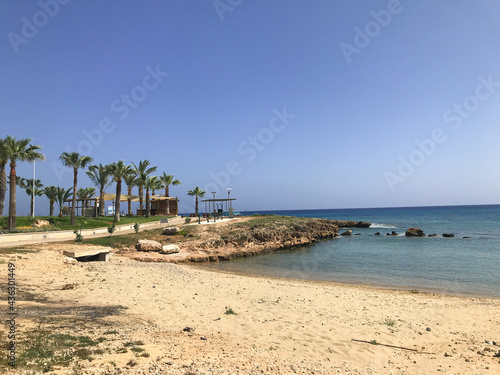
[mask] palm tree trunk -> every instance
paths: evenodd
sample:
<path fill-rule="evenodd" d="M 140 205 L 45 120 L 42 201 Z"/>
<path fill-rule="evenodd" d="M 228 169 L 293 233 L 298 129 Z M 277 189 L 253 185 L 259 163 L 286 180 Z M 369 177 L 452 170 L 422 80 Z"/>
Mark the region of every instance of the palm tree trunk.
<path fill-rule="evenodd" d="M 120 210 L 121 190 L 121 180 L 118 180 L 116 184 L 116 189 L 115 208 L 115 221 L 119 222 L 120 220 Z"/>
<path fill-rule="evenodd" d="M 33 217 L 34 203 L 34 194 L 32 194 L 31 197 L 30 212 L 30 217 Z"/>
<path fill-rule="evenodd" d="M 146 206 L 145 217 L 150 217 L 150 204 L 149 187 L 147 187 L 146 190 Z"/>
<path fill-rule="evenodd" d="M 139 196 L 140 208 L 141 210 L 144 209 L 143 195 L 144 193 L 143 186 L 141 185 L 139 185 Z"/>
<path fill-rule="evenodd" d="M 77 169 L 74 169 L 74 180 L 73 195 L 71 213 L 71 218 L 70 225 L 75 226 L 76 224 L 76 202 L 77 182 Z"/>
<path fill-rule="evenodd" d="M 9 211 L 8 230 L 12 230 L 16 228 L 16 164 L 12 161 L 10 165 L 10 175 L 9 198 Z"/>
<path fill-rule="evenodd" d="M 171 201 L 167 200 L 167 210 L 166 215 L 170 215 L 170 202 Z M 168 197 L 169 195 L 169 189 L 168 184 L 165 188 L 165 196 Z"/>
<path fill-rule="evenodd" d="M 128 215 L 132 215 L 131 206 L 131 200 L 132 202 L 131 198 L 129 197 L 128 202 Z M 129 196 L 131 196 L 132 194 L 132 187 L 129 187 L 127 192 Z"/>
<path fill-rule="evenodd" d="M 56 203 L 52 200 L 50 200 L 50 207 L 49 212 L 50 210 L 49 216 L 51 216 L 52 217 L 54 213 L 54 203 Z"/>
<path fill-rule="evenodd" d="M 5 201 L 7 186 L 7 180 L 5 170 L 5 165 L 0 165 L 0 217 L 4 217 L 3 216 Z"/>
<path fill-rule="evenodd" d="M 104 216 L 105 214 L 105 206 L 104 208 L 105 203 L 104 198 L 104 190 L 102 189 L 100 190 L 99 205 L 99 216 Z"/>
<path fill-rule="evenodd" d="M 198 216 L 198 196 L 196 196 L 195 205 L 195 216 Z"/>

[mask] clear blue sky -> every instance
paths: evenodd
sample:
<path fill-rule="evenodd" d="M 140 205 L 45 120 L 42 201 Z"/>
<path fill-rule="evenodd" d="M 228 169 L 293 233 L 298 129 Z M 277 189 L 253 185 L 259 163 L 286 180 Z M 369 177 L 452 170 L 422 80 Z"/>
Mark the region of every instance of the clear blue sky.
<path fill-rule="evenodd" d="M 181 180 L 183 185 L 171 187 L 171 194 L 181 199 L 181 211 L 192 211 L 194 203 L 185 193 L 197 185 L 226 197 L 226 187 L 231 186 L 237 210 L 331 208 L 500 203 L 500 146 L 500 3 L 496 1 L 412 1 L 250 0 L 97 1 L 42 0 L 38 1 L 1 1 L 0 6 L 0 109 L 1 136 L 30 137 L 42 147 L 48 161 L 37 164 L 37 177 L 46 185 L 72 186 L 71 170 L 62 171 L 55 164 L 63 151 L 78 150 L 105 164 L 123 159 L 127 162 L 149 159 L 154 165 Z M 19 190 L 18 205 L 20 215 L 29 211 L 29 198 Z M 22 177 L 31 176 L 31 165 L 22 162 L 17 170 Z M 48 213 L 47 199 L 37 198 L 38 213 Z M 79 188 L 91 185 L 84 172 L 80 171 Z"/>

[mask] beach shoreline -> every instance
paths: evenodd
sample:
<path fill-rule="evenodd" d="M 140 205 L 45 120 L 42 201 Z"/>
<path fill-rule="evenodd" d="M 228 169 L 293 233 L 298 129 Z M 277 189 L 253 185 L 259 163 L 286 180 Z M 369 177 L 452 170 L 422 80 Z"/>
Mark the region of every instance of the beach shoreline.
<path fill-rule="evenodd" d="M 195 374 L 254 374 L 261 371 L 272 374 L 325 374 L 340 373 L 363 374 L 389 373 L 402 374 L 431 373 L 494 373 L 500 370 L 499 359 L 493 357 L 500 339 L 492 336 L 499 331 L 499 322 L 494 319 L 500 307 L 500 300 L 484 298 L 472 298 L 392 290 L 326 282 L 247 276 L 204 270 L 192 265 L 142 262 L 117 254 L 109 262 L 65 263 L 62 252 L 72 244 L 49 244 L 35 247 L 40 251 L 34 253 L 2 255 L 2 260 L 16 263 L 19 289 L 32 298 L 19 298 L 19 331 L 21 336 L 41 324 L 53 333 L 87 335 L 106 338 L 97 346 L 103 353 L 93 355 L 93 361 L 79 360 L 85 374 L 152 373 L 186 374 L 189 370 Z M 141 357 L 129 350 L 123 353 L 126 343 L 140 342 L 150 357 Z M 405 347 L 411 350 L 386 347 L 381 344 Z M 112 336 L 105 335 L 106 331 L 117 331 Z M 236 314 L 226 314 L 229 308 Z M 54 373 L 68 373 L 61 369 Z M 369 343 L 354 342 L 362 339 Z"/>

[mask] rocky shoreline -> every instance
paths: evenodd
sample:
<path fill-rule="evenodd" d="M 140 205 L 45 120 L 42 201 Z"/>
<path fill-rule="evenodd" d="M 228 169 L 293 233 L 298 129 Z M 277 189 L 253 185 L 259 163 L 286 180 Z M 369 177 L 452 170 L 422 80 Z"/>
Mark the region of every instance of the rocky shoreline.
<path fill-rule="evenodd" d="M 208 262 L 227 261 L 235 258 L 246 257 L 308 245 L 320 240 L 330 239 L 338 236 L 340 228 L 354 227 L 359 228 L 367 228 L 372 224 L 365 222 L 347 221 L 310 218 L 284 217 L 253 217 L 240 219 L 236 222 L 213 226 L 200 226 L 196 224 L 185 226 L 180 230 L 166 229 L 161 237 L 156 239 L 159 246 L 166 246 L 172 244 L 178 245 L 181 250 L 177 253 L 165 256 L 155 250 L 149 251 L 134 251 L 140 248 L 130 249 L 133 253 L 131 257 L 135 260 L 149 262 L 167 262 L 171 263 L 194 262 Z"/>

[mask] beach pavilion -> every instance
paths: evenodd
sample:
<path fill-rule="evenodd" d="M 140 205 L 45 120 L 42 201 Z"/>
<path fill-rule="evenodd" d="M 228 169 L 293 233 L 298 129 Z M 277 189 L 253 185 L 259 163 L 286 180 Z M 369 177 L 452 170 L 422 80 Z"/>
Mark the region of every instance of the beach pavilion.
<path fill-rule="evenodd" d="M 151 209 L 150 213 L 152 216 L 161 215 L 178 215 L 178 198 L 174 197 L 166 197 L 163 195 L 152 195 L 150 198 L 150 203 Z M 81 199 L 76 199 L 76 213 L 78 213 L 78 209 L 82 209 L 83 216 L 98 216 L 99 209 L 98 204 L 100 196 L 94 196 L 96 197 Z M 120 202 L 140 202 L 140 195 L 134 195 L 120 194 Z M 104 193 L 104 202 L 112 202 L 113 212 L 115 206 L 116 194 Z M 137 209 L 137 216 L 145 216 L 146 209 Z M 72 200 L 71 198 L 65 201 L 69 203 L 71 209 Z M 144 203 L 146 200 L 145 196 L 142 196 Z M 83 212 L 83 207 L 86 207 L 85 212 Z"/>
<path fill-rule="evenodd" d="M 215 198 L 214 194 L 214 198 L 201 200 L 201 202 L 205 202 L 205 214 L 202 216 L 205 217 L 209 214 L 223 216 L 225 211 L 229 217 L 234 217 L 234 211 L 232 207 L 232 201 L 236 200 L 236 198 Z M 227 207 L 224 211 L 224 204 Z"/>

